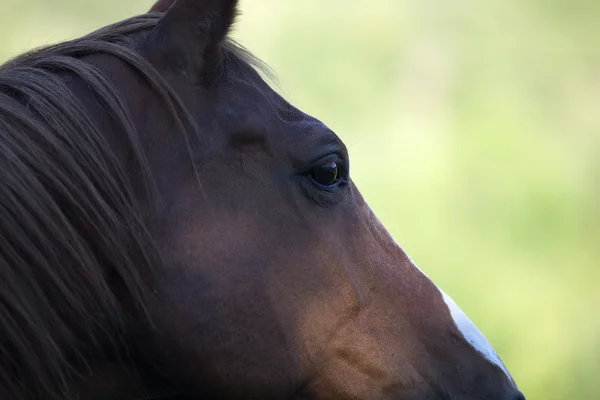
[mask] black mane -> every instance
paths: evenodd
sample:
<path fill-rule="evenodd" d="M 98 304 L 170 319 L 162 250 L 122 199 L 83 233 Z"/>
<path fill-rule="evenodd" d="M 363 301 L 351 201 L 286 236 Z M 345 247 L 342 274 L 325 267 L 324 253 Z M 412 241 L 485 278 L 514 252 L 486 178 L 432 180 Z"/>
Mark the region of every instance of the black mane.
<path fill-rule="evenodd" d="M 69 398 L 68 382 L 84 371 L 91 358 L 111 350 L 116 355 L 124 345 L 126 328 L 133 312 L 144 316 L 146 289 L 140 275 L 151 271 L 158 260 L 152 241 L 144 227 L 131 183 L 106 139 L 101 125 L 80 102 L 66 76 L 81 82 L 112 119 L 112 124 L 129 142 L 147 187 L 151 192 L 152 182 L 135 126 L 118 89 L 95 67 L 81 58 L 91 54 L 108 54 L 119 58 L 135 68 L 156 91 L 181 128 L 193 126 L 191 118 L 171 88 L 149 63 L 134 51 L 131 37 L 151 29 L 159 19 L 159 15 L 147 14 L 102 29 L 79 39 L 45 48 L 21 56 L 0 67 L 0 300 L 0 398 L 19 400 L 34 398 Z M 262 64 L 234 42 L 225 44 L 226 54 L 248 64 L 262 68 Z"/>

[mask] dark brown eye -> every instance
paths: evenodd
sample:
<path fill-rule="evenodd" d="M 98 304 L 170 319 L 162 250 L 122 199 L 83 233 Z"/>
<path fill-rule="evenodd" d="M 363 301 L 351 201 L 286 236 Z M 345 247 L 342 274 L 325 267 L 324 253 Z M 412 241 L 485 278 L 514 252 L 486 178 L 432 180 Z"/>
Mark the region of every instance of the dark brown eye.
<path fill-rule="evenodd" d="M 340 179 L 340 168 L 337 161 L 332 160 L 313 168 L 310 172 L 311 178 L 318 184 L 324 187 L 331 187 L 338 183 Z"/>

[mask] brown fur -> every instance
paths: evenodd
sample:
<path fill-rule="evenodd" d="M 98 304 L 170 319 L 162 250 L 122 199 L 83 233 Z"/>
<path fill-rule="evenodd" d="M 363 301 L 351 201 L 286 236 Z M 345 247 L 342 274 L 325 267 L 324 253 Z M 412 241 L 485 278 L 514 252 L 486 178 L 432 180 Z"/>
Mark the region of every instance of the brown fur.
<path fill-rule="evenodd" d="M 131 399 L 135 398 L 224 399 L 488 399 L 521 400 L 513 382 L 472 348 L 458 332 L 437 289 L 411 262 L 379 223 L 350 179 L 348 155 L 343 143 L 323 123 L 293 107 L 272 90 L 260 76 L 262 64 L 226 37 L 235 15 L 237 1 L 221 0 L 159 2 L 150 14 L 124 21 L 76 40 L 26 54 L 0 68 L 0 301 L 0 399 Z M 333 164 L 338 168 L 334 184 L 320 184 L 314 173 Z"/>

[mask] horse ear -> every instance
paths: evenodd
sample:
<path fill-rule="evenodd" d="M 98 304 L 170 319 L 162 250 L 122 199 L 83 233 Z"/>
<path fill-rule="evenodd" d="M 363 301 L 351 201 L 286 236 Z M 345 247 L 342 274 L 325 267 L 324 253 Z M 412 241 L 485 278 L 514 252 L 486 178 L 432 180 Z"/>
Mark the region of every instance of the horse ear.
<path fill-rule="evenodd" d="M 152 58 L 159 62 L 161 58 L 169 58 L 176 57 L 178 60 L 163 60 L 169 63 L 176 63 L 179 67 L 183 67 L 182 62 L 187 63 L 197 61 L 193 64 L 207 62 L 212 57 L 217 55 L 219 47 L 223 42 L 233 23 L 237 14 L 237 0 L 159 0 L 152 9 L 156 11 L 168 10 L 148 36 L 145 48 Z"/>
<path fill-rule="evenodd" d="M 176 0 L 158 0 L 152 7 L 149 12 L 159 12 L 163 13 L 167 11 L 173 4 Z"/>

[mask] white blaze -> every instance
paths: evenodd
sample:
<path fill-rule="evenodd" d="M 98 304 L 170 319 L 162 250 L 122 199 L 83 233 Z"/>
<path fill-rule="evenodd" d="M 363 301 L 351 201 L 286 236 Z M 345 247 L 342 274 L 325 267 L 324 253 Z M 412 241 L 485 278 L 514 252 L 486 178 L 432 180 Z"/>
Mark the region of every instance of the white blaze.
<path fill-rule="evenodd" d="M 484 356 L 487 360 L 496 365 L 511 379 L 512 379 L 506 368 L 491 345 L 484 336 L 452 299 L 435 284 L 410 258 L 406 255 L 412 265 L 430 280 L 440 292 L 448 308 L 456 326 L 468 343 L 477 351 Z M 384 229 L 380 221 L 373 215 L 375 222 Z M 404 252 L 398 244 L 392 237 L 396 245 Z"/>
<path fill-rule="evenodd" d="M 454 300 L 436 285 L 437 288 L 442 295 L 444 301 L 448 307 L 455 324 L 467 342 L 476 350 L 484 356 L 487 360 L 501 368 L 510 379 L 511 376 L 491 345 L 480 331 L 454 301 Z M 413 261 L 409 258 L 413 266 L 431 280 Z"/>
<path fill-rule="evenodd" d="M 458 306 L 451 297 L 438 288 L 442 294 L 443 298 L 449 309 L 455 324 L 466 340 L 470 344 L 487 359 L 501 368 L 509 378 L 510 375 L 502 362 L 493 348 L 483 335 L 467 316 Z"/>

